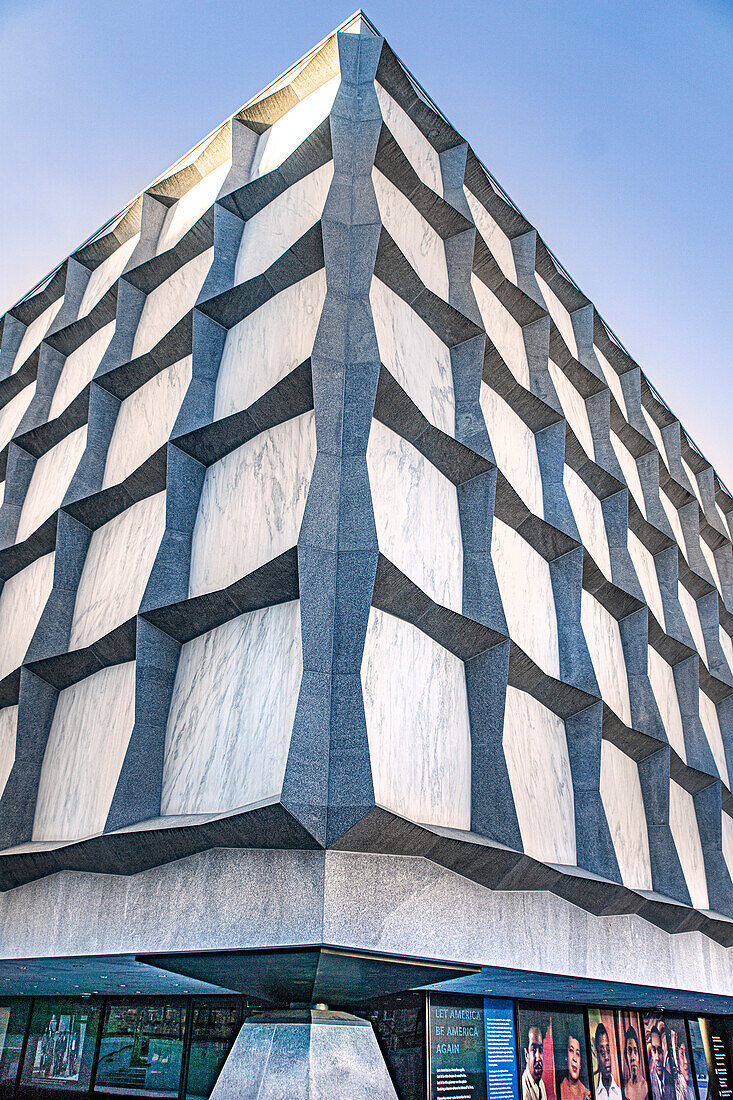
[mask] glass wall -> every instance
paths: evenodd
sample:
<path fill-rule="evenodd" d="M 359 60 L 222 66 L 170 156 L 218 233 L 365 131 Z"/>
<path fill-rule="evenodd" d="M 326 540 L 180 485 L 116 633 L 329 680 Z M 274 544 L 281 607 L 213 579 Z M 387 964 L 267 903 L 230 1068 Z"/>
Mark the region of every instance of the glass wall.
<path fill-rule="evenodd" d="M 188 1065 L 186 1094 L 187 1100 L 205 1100 L 210 1094 L 242 1022 L 242 1008 L 239 1002 L 225 1004 L 201 1000 L 194 1003 L 193 1007 Z"/>
<path fill-rule="evenodd" d="M 45 998 L 35 1000 L 20 1084 L 38 1092 L 63 1090 L 77 1092 L 87 1091 L 90 1085 L 100 1010 L 99 1006 L 84 1000 Z"/>
<path fill-rule="evenodd" d="M 30 1012 L 31 1002 L 29 998 L 0 1000 L 0 1096 L 12 1095 L 15 1087 Z"/>
<path fill-rule="evenodd" d="M 159 1098 L 177 1097 L 181 1074 L 187 1011 L 187 1004 L 185 1000 L 166 1003 L 156 1002 L 150 1003 L 130 1002 L 109 1004 L 106 1009 L 95 1078 L 95 1091 L 108 1094 L 125 1095 L 142 1095 Z"/>

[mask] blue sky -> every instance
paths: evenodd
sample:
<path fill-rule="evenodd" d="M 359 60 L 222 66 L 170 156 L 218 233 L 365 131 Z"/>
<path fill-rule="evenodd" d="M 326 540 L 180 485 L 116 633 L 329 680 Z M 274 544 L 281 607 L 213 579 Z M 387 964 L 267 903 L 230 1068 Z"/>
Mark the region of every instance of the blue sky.
<path fill-rule="evenodd" d="M 365 11 L 596 305 L 731 488 L 733 484 L 733 367 L 731 361 L 733 206 L 733 0 L 399 0 L 370 0 Z M 325 0 L 315 4 L 267 0 L 0 0 L 0 312 L 10 305 L 164 169 L 351 13 L 350 4 Z"/>

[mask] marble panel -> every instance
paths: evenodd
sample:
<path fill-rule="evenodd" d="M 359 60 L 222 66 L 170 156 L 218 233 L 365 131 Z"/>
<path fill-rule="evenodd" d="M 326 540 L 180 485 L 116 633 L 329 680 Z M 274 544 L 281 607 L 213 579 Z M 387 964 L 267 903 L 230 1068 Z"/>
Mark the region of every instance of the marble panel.
<path fill-rule="evenodd" d="M 678 512 L 673 503 L 664 491 L 660 489 L 659 496 L 663 507 L 672 528 L 673 534 L 683 555 L 687 558 L 687 554 L 686 545 Z"/>
<path fill-rule="evenodd" d="M 122 401 L 108 450 L 102 488 L 121 482 L 168 440 L 190 381 L 192 370 L 192 357 L 190 355 L 164 369 Z"/>
<path fill-rule="evenodd" d="M 661 429 L 642 403 L 642 412 L 645 419 L 650 430 L 658 451 L 665 464 L 668 464 L 666 449 L 662 435 Z"/>
<path fill-rule="evenodd" d="M 609 546 L 601 502 L 578 474 L 566 464 L 563 471 L 563 482 L 582 542 L 589 552 L 595 562 L 609 580 L 611 579 L 611 566 Z"/>
<path fill-rule="evenodd" d="M 464 829 L 470 829 L 470 794 L 471 772 L 470 732 L 463 662 L 413 625 L 372 607 L 369 616 L 361 673 L 370 754 L 376 802 L 395 813 L 418 822 Z"/>
<path fill-rule="evenodd" d="M 169 208 L 159 236 L 156 248 L 156 256 L 175 246 L 212 205 L 218 196 L 231 167 L 231 160 L 229 159 L 211 171 L 192 187 Z"/>
<path fill-rule="evenodd" d="M 439 156 L 437 152 L 408 115 L 380 84 L 376 82 L 376 90 L 383 119 L 422 182 L 438 194 L 442 195 L 442 179 Z"/>
<path fill-rule="evenodd" d="M 551 358 L 548 362 L 550 375 L 558 395 L 565 418 L 570 425 L 575 435 L 589 458 L 594 459 L 595 455 L 591 429 L 584 397 L 575 387 L 565 373 Z"/>
<path fill-rule="evenodd" d="M 701 536 L 699 541 L 702 554 L 707 564 L 716 587 L 721 595 L 723 595 L 723 590 L 717 565 L 713 551 L 705 539 Z"/>
<path fill-rule="evenodd" d="M 665 619 L 663 603 L 654 557 L 633 531 L 628 529 L 628 547 L 630 556 L 646 602 L 661 627 L 665 630 Z"/>
<path fill-rule="evenodd" d="M 733 880 L 733 819 L 726 812 L 722 812 L 722 845 L 724 857 L 731 877 Z"/>
<path fill-rule="evenodd" d="M 730 669 L 733 673 L 733 641 L 722 626 L 719 626 L 719 634 L 721 646 Z"/>
<path fill-rule="evenodd" d="M 321 218 L 333 174 L 333 162 L 329 161 L 288 188 L 245 222 L 235 268 L 235 285 L 249 280 L 266 270 Z"/>
<path fill-rule="evenodd" d="M 628 412 L 621 382 L 621 378 L 609 361 L 595 343 L 593 347 L 596 357 L 601 367 L 605 380 L 618 404 L 624 417 L 628 420 Z"/>
<path fill-rule="evenodd" d="M 193 535 L 189 589 L 190 596 L 222 589 L 297 544 L 316 452 L 314 414 L 309 412 L 265 431 L 209 467 L 206 474 Z"/>
<path fill-rule="evenodd" d="M 699 695 L 699 710 L 700 718 L 720 776 L 723 782 L 730 790 L 730 782 L 721 730 L 719 722 L 716 704 L 706 693 L 700 690 Z"/>
<path fill-rule="evenodd" d="M 685 879 L 694 908 L 707 911 L 709 905 L 703 855 L 694 804 L 693 796 L 673 780 L 670 780 L 670 826 L 675 845 L 681 862 Z"/>
<path fill-rule="evenodd" d="M 462 609 L 462 583 L 463 553 L 456 487 L 411 444 L 376 420 L 372 420 L 367 453 L 367 460 L 379 546 L 382 553 L 436 602 L 460 613 Z"/>
<path fill-rule="evenodd" d="M 381 361 L 429 421 L 447 434 L 453 436 L 455 428 L 455 402 L 449 349 L 408 304 L 375 277 L 371 283 L 370 298 Z"/>
<path fill-rule="evenodd" d="M 93 379 L 115 331 L 115 321 L 111 321 L 96 332 L 66 358 L 52 398 L 49 414 L 49 420 L 55 419 L 85 387 Z"/>
<path fill-rule="evenodd" d="M 492 532 L 491 553 L 510 636 L 531 659 L 550 676 L 560 678 L 557 621 L 549 565 L 515 530 L 495 517 Z"/>
<path fill-rule="evenodd" d="M 697 478 L 693 470 L 684 457 L 681 457 L 681 463 L 686 473 L 693 491 L 702 509 L 703 503 Z"/>
<path fill-rule="evenodd" d="M 503 747 L 525 854 L 547 863 L 571 865 L 576 864 L 576 853 L 573 788 L 564 721 L 528 694 L 510 686 L 507 690 L 503 735 Z"/>
<path fill-rule="evenodd" d="M 185 264 L 147 295 L 134 339 L 132 357 L 136 358 L 153 348 L 195 304 L 204 282 L 213 258 L 213 248 L 209 248 Z"/>
<path fill-rule="evenodd" d="M 35 394 L 37 382 L 33 381 L 18 393 L 0 409 L 0 450 L 2 450 L 13 437 L 21 421 Z"/>
<path fill-rule="evenodd" d="M 340 75 L 336 75 L 303 99 L 261 135 L 254 159 L 251 178 L 259 177 L 276 169 L 289 157 L 329 114 L 340 84 Z"/>
<path fill-rule="evenodd" d="M 222 812 L 280 796 L 302 672 L 299 600 L 244 614 L 186 643 L 181 651 L 167 727 L 161 810 L 163 814 Z"/>
<path fill-rule="evenodd" d="M 21 665 L 52 587 L 55 553 L 49 553 L 37 559 L 5 582 L 0 593 L 0 676 L 0 680 Z"/>
<path fill-rule="evenodd" d="M 52 303 L 36 318 L 26 328 L 17 351 L 13 364 L 12 374 L 16 373 L 44 338 L 63 302 L 63 296 Z"/>
<path fill-rule="evenodd" d="M 1 507 L 4 499 L 5 491 L 5 487 L 6 483 L 3 479 L 0 483 L 0 507 Z"/>
<path fill-rule="evenodd" d="M 325 270 L 319 270 L 270 299 L 228 331 L 217 378 L 214 419 L 219 419 L 245 409 L 311 355 L 326 292 Z"/>
<path fill-rule="evenodd" d="M 672 666 L 661 657 L 654 647 L 648 646 L 648 673 L 654 695 L 667 736 L 672 747 L 684 762 L 687 762 L 682 719 Z"/>
<path fill-rule="evenodd" d="M 475 295 L 485 330 L 506 364 L 518 382 L 526 389 L 530 390 L 529 368 L 521 326 L 493 293 L 476 275 L 471 274 L 471 285 Z"/>
<path fill-rule="evenodd" d="M 496 462 L 498 467 L 527 506 L 536 515 L 544 519 L 542 481 L 534 434 L 508 403 L 486 383 L 481 382 L 480 401 Z"/>
<path fill-rule="evenodd" d="M 678 581 L 678 594 L 680 602 L 697 650 L 703 660 L 707 662 L 707 653 L 700 619 L 697 604 L 693 596 L 682 583 Z"/>
<path fill-rule="evenodd" d="M 85 647 L 136 615 L 150 574 L 165 526 L 165 492 L 159 492 L 136 503 L 93 532 L 76 595 L 69 646 L 71 650 Z"/>
<path fill-rule="evenodd" d="M 448 302 L 449 294 L 449 280 L 443 240 L 401 191 L 375 167 L 371 173 L 381 218 L 385 227 L 414 269 L 428 288 Z"/>
<path fill-rule="evenodd" d="M 517 286 L 518 282 L 511 241 L 476 196 L 464 184 L 464 191 L 473 219 L 480 234 L 505 276 Z"/>
<path fill-rule="evenodd" d="M 23 541 L 59 508 L 86 446 L 87 428 L 86 423 L 66 436 L 57 444 L 37 459 L 23 504 L 15 542 Z"/>
<path fill-rule="evenodd" d="M 584 589 L 581 598 L 581 623 L 600 690 L 603 699 L 627 726 L 631 726 L 631 712 L 626 669 L 618 623 L 600 603 Z"/>
<path fill-rule="evenodd" d="M 17 727 L 18 705 L 0 709 L 0 797 L 1 797 L 15 759 L 16 733 Z"/>
<path fill-rule="evenodd" d="M 615 433 L 610 431 L 610 440 L 622 471 L 626 484 L 642 514 L 646 518 L 646 506 L 637 465 L 634 457 Z"/>
<path fill-rule="evenodd" d="M 578 360 L 578 349 L 570 314 L 548 283 L 536 272 L 537 281 L 546 304 L 549 313 L 572 356 Z"/>
<path fill-rule="evenodd" d="M 118 279 L 122 274 L 140 239 L 139 232 L 121 245 L 108 257 L 92 271 L 84 293 L 79 311 L 80 318 L 88 314 Z"/>
<path fill-rule="evenodd" d="M 41 771 L 32 837 L 34 841 L 71 841 L 103 832 L 105 824 L 133 727 L 135 711 L 135 661 L 104 668 L 60 692 L 47 744 Z"/>
<path fill-rule="evenodd" d="M 631 889 L 652 891 L 653 887 L 646 817 L 637 763 L 611 743 L 603 739 L 601 749 L 600 792 L 620 870 L 623 884 Z"/>

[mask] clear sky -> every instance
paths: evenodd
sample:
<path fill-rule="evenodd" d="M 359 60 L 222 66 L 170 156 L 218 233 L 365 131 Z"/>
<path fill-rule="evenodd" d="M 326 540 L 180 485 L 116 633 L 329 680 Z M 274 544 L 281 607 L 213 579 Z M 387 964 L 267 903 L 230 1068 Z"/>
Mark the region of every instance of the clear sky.
<path fill-rule="evenodd" d="M 463 134 L 614 330 L 733 490 L 733 366 L 731 362 L 733 217 L 733 0 L 398 0 L 368 0 L 365 11 L 458 130 Z M 0 311 L 7 308 L 156 176 L 351 13 L 351 0 L 297 3 L 283 0 L 0 0 Z"/>

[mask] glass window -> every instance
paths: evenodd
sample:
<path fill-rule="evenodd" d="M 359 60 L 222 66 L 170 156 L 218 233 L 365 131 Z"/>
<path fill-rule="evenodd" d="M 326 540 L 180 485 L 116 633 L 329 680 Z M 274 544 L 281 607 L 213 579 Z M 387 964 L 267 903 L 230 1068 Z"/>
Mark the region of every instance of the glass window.
<path fill-rule="evenodd" d="M 19 1060 L 26 1029 L 30 1007 L 30 999 L 11 999 L 0 1003 L 0 1095 L 7 1095 L 13 1092 L 18 1069 Z"/>
<path fill-rule="evenodd" d="M 111 1094 L 142 1095 L 160 1097 L 178 1096 L 186 1018 L 186 1002 L 137 1003 L 114 1003 L 107 1006 L 99 1054 L 95 1084 L 95 1091 Z"/>
<path fill-rule="evenodd" d="M 709 1078 L 707 1062 L 705 1052 L 705 1046 L 702 1035 L 701 1022 L 698 1018 L 690 1017 L 688 1021 L 689 1032 L 691 1040 L 691 1052 L 696 1079 L 699 1100 L 708 1100 L 708 1092 Z"/>
<path fill-rule="evenodd" d="M 590 1100 L 588 1061 L 585 1038 L 585 1022 L 582 1012 L 558 1010 L 551 1006 L 545 1007 L 534 1003 L 520 1006 L 518 1010 L 518 1037 L 521 1054 L 520 1071 L 522 1100 Z"/>
<path fill-rule="evenodd" d="M 423 1100 L 425 1093 L 425 1071 L 424 995 L 408 993 L 375 1001 L 365 1015 L 371 1020 L 378 1042 L 397 1093 L 399 1100 Z"/>
<path fill-rule="evenodd" d="M 205 1100 L 210 1095 L 240 1027 L 242 1018 L 238 1003 L 229 1004 L 201 1001 L 193 1005 L 190 1049 L 186 1093 L 187 1100 Z"/>
<path fill-rule="evenodd" d="M 64 1089 L 85 1092 L 89 1087 L 99 1016 L 99 1007 L 92 1002 L 73 999 L 42 998 L 35 1002 L 28 1045 L 24 1062 L 21 1084 L 38 1089 Z"/>

